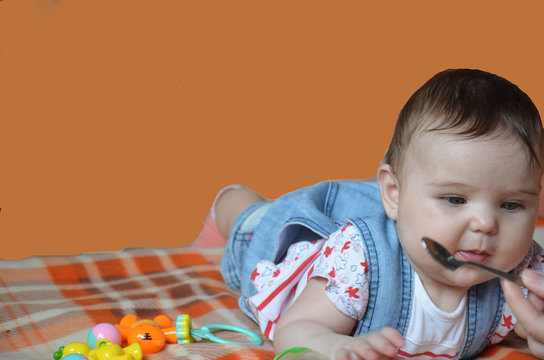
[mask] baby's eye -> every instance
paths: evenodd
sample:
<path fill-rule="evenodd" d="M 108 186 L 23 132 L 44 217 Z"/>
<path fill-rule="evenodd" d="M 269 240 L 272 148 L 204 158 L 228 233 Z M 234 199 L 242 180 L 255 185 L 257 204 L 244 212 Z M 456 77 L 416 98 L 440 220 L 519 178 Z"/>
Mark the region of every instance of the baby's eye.
<path fill-rule="evenodd" d="M 501 203 L 501 208 L 502 208 L 508 211 L 514 211 L 519 209 L 523 207 L 521 204 L 514 202 L 506 202 L 502 204 Z"/>
<path fill-rule="evenodd" d="M 466 200 L 464 198 L 456 196 L 447 196 L 449 197 L 444 197 L 443 199 L 452 205 L 462 205 L 466 204 Z"/>

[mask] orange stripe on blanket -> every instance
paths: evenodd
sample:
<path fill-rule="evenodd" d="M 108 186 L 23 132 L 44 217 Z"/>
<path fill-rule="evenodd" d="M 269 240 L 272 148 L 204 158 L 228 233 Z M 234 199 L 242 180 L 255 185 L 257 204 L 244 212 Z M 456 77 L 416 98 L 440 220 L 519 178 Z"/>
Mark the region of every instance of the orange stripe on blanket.
<path fill-rule="evenodd" d="M 89 277 L 88 273 L 83 264 L 79 263 L 71 263 L 73 264 L 59 265 L 51 265 L 47 266 L 47 270 L 52 279 L 56 284 L 63 285 L 68 285 L 79 284 L 83 282 L 88 282 Z"/>
<path fill-rule="evenodd" d="M 73 263 L 57 266 L 53 265 L 45 266 L 51 277 L 51 279 L 57 286 L 59 291 L 65 298 L 69 299 L 81 307 L 92 320 L 96 324 L 116 318 L 114 313 L 107 308 L 108 300 L 107 296 L 98 289 L 92 285 L 89 275 L 83 263 Z M 90 305 L 105 304 L 105 309 L 95 310 L 88 309 Z M 66 285 L 75 285 L 77 284 L 82 286 L 79 288 L 66 288 Z"/>
<path fill-rule="evenodd" d="M 479 355 L 479 359 L 507 360 L 533 360 L 538 359 L 523 351 L 515 350 L 508 346 L 504 346 L 499 344 L 497 344 L 487 348 L 483 353 Z"/>
<path fill-rule="evenodd" d="M 198 273 L 199 277 L 203 277 L 203 278 L 216 280 L 220 282 L 224 282 L 223 278 L 219 272 L 220 271 L 214 270 L 198 271 L 197 269 L 196 273 Z"/>
<path fill-rule="evenodd" d="M 501 357 L 501 360 L 537 360 L 537 358 L 527 353 L 515 350 L 511 351 L 510 351 L 505 355 Z"/>
<path fill-rule="evenodd" d="M 100 298 L 96 297 L 96 294 L 93 294 L 93 292 L 82 288 L 77 289 L 62 289 L 61 291 L 64 297 L 70 299 L 75 302 L 79 305 L 83 305 L 83 306 L 96 304 L 101 303 Z"/>
<path fill-rule="evenodd" d="M 180 314 L 189 314 L 190 316 L 195 318 L 203 316 L 211 312 L 219 310 L 238 310 L 238 306 L 237 302 L 234 298 L 230 297 L 224 297 L 222 298 L 214 298 L 213 304 L 203 301 L 198 300 L 198 301 L 189 303 L 179 307 L 177 309 Z M 225 308 L 217 306 L 217 303 L 222 306 Z"/>
<path fill-rule="evenodd" d="M 124 264 L 121 259 L 110 259 L 106 260 L 101 260 L 94 262 L 99 271 L 102 277 L 126 277 L 128 274 Z"/>
<path fill-rule="evenodd" d="M 178 267 L 188 267 L 196 265 L 213 264 L 212 262 L 208 260 L 201 254 L 195 252 L 193 253 L 175 254 L 171 254 L 170 257 L 171 261 Z"/>
<path fill-rule="evenodd" d="M 141 273 L 146 274 L 160 272 L 165 270 L 163 265 L 160 260 L 157 256 L 145 256 L 141 257 L 134 257 L 134 261 Z"/>
<path fill-rule="evenodd" d="M 198 301 L 191 303 L 187 304 L 179 309 L 181 313 L 185 313 L 190 314 L 191 317 L 200 317 L 212 311 L 216 310 L 211 306 L 207 303 L 202 301 Z"/>

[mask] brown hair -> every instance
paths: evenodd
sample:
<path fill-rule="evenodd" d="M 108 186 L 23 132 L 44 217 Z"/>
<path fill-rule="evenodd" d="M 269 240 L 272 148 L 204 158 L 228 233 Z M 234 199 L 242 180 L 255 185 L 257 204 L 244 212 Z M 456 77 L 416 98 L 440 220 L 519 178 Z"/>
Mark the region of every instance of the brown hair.
<path fill-rule="evenodd" d="M 514 135 L 525 145 L 531 162 L 541 167 L 541 156 L 544 138 L 540 115 L 532 100 L 514 84 L 499 76 L 479 70 L 465 69 L 449 69 L 436 74 L 412 95 L 400 112 L 391 142 L 384 159 L 385 163 L 389 164 L 397 171 L 403 159 L 403 154 L 407 148 L 414 134 L 418 131 L 452 130 L 457 134 L 471 139 L 500 132 Z"/>

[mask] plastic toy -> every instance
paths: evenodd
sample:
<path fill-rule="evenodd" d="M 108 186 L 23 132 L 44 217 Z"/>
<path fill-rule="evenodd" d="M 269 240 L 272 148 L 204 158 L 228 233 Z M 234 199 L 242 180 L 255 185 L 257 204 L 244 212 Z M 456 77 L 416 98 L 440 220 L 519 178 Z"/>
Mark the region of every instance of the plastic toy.
<path fill-rule="evenodd" d="M 142 360 L 142 350 L 139 344 L 135 343 L 123 348 L 106 339 L 101 339 L 96 344 L 93 350 L 88 344 L 81 342 L 71 343 L 63 347 L 60 347 L 58 351 L 53 354 L 53 358 L 56 360 L 62 359 L 67 360 L 76 360 L 80 359 L 97 360 Z M 74 355 L 80 355 L 84 357 L 74 357 Z"/>
<path fill-rule="evenodd" d="M 166 341 L 166 337 L 161 328 L 171 326 L 171 322 L 170 319 L 163 315 L 157 316 L 153 320 L 147 319 L 139 320 L 139 318 L 135 315 L 130 314 L 123 317 L 120 323 L 115 325 L 120 332 L 123 340 L 125 340 L 130 344 L 139 343 L 144 354 L 151 354 L 160 351 L 165 345 Z"/>
<path fill-rule="evenodd" d="M 67 345 L 59 347 L 58 351 L 53 354 L 53 359 L 58 360 L 64 358 L 68 355 L 74 354 L 87 355 L 92 348 L 87 344 L 82 342 L 75 342 Z"/>
<path fill-rule="evenodd" d="M 326 360 L 326 357 L 310 349 L 305 347 L 295 347 L 283 351 L 276 356 L 273 360 Z"/>
<path fill-rule="evenodd" d="M 211 324 L 197 329 L 193 329 L 191 320 L 188 314 L 178 316 L 176 326 L 172 326 L 171 320 L 167 317 L 163 315 L 159 315 L 152 320 L 148 319 L 139 320 L 137 316 L 133 315 L 126 315 L 116 326 L 119 330 L 124 341 L 126 339 L 129 344 L 136 342 L 140 344 L 143 354 L 151 354 L 160 351 L 164 347 L 166 342 L 171 343 L 185 344 L 205 339 L 218 343 L 228 343 L 251 344 L 259 345 L 263 343 L 259 335 L 249 330 L 235 326 L 223 324 Z M 250 337 L 252 341 L 247 343 L 230 341 L 214 336 L 210 330 L 227 330 L 241 333 Z"/>
<path fill-rule="evenodd" d="M 89 360 L 87 357 L 81 354 L 75 353 L 71 353 L 73 354 L 68 354 L 68 355 L 63 357 L 62 359 L 67 360 Z"/>
<path fill-rule="evenodd" d="M 188 314 L 178 316 L 176 324 L 176 328 L 178 343 L 189 343 L 193 340 L 200 341 L 203 339 L 218 343 L 231 343 L 251 345 L 262 345 L 262 340 L 259 335 L 252 331 L 236 326 L 225 324 L 210 324 L 199 328 L 193 329 L 191 320 Z M 231 341 L 217 337 L 209 330 L 226 330 L 240 333 L 246 335 L 253 340 L 250 342 L 239 342 Z"/>
<path fill-rule="evenodd" d="M 121 334 L 117 328 L 113 325 L 108 323 L 100 323 L 92 328 L 88 335 L 87 342 L 90 346 L 95 346 L 98 340 L 106 339 L 118 345 L 121 345 L 122 337 L 121 339 Z"/>
<path fill-rule="evenodd" d="M 95 348 L 89 352 L 88 356 L 89 360 L 142 360 L 143 354 L 142 350 L 139 343 L 130 344 L 128 347 L 122 348 L 118 345 L 113 343 L 106 339 L 102 339 L 97 342 Z"/>

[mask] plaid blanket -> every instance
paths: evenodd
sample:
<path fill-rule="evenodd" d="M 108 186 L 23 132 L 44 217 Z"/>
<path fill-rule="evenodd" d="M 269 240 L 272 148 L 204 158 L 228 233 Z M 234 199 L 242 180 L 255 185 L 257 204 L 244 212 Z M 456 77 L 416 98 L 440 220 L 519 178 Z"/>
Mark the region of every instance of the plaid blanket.
<path fill-rule="evenodd" d="M 59 347 L 74 342 L 86 342 L 90 329 L 100 323 L 118 324 L 124 315 L 134 314 L 143 319 L 152 319 L 158 315 L 164 314 L 174 320 L 180 314 L 189 314 L 195 328 L 214 323 L 230 324 L 250 329 L 258 333 L 258 327 L 238 309 L 237 295 L 231 292 L 224 283 L 217 267 L 221 254 L 219 250 L 198 250 L 187 248 L 130 248 L 119 252 L 97 253 L 68 256 L 35 257 L 14 261 L 0 261 L 0 359 L 52 359 L 52 355 Z M 158 353 L 143 356 L 145 360 L 182 358 L 199 359 L 272 359 L 274 355 L 270 341 L 265 341 L 264 346 L 255 346 L 201 342 L 186 344 L 168 344 Z M 239 341 L 248 342 L 248 338 L 239 334 Z"/>
<path fill-rule="evenodd" d="M 13 261 L 0 261 L 0 359 L 52 359 L 52 355 L 61 346 L 74 342 L 85 342 L 90 329 L 98 323 L 119 323 L 123 315 L 134 314 L 141 318 L 150 319 L 162 314 L 174 319 L 180 314 L 190 314 L 195 328 L 214 323 L 221 323 L 239 326 L 258 332 L 258 327 L 239 310 L 237 304 L 237 295 L 228 289 L 222 279 L 217 267 L 221 254 L 221 249 L 198 249 L 185 247 L 181 248 L 130 248 L 119 252 L 93 253 L 69 256 L 34 257 Z M 263 338 L 264 344 L 260 346 L 201 342 L 189 344 L 167 344 L 162 351 L 143 357 L 147 360 L 172 359 L 272 359 L 274 355 L 271 343 Z M 523 352 L 526 348 L 525 343 L 514 338 L 486 350 L 479 358 L 512 360 L 533 358 Z M 231 338 L 240 341 L 249 341 L 244 336 L 230 334 Z"/>

